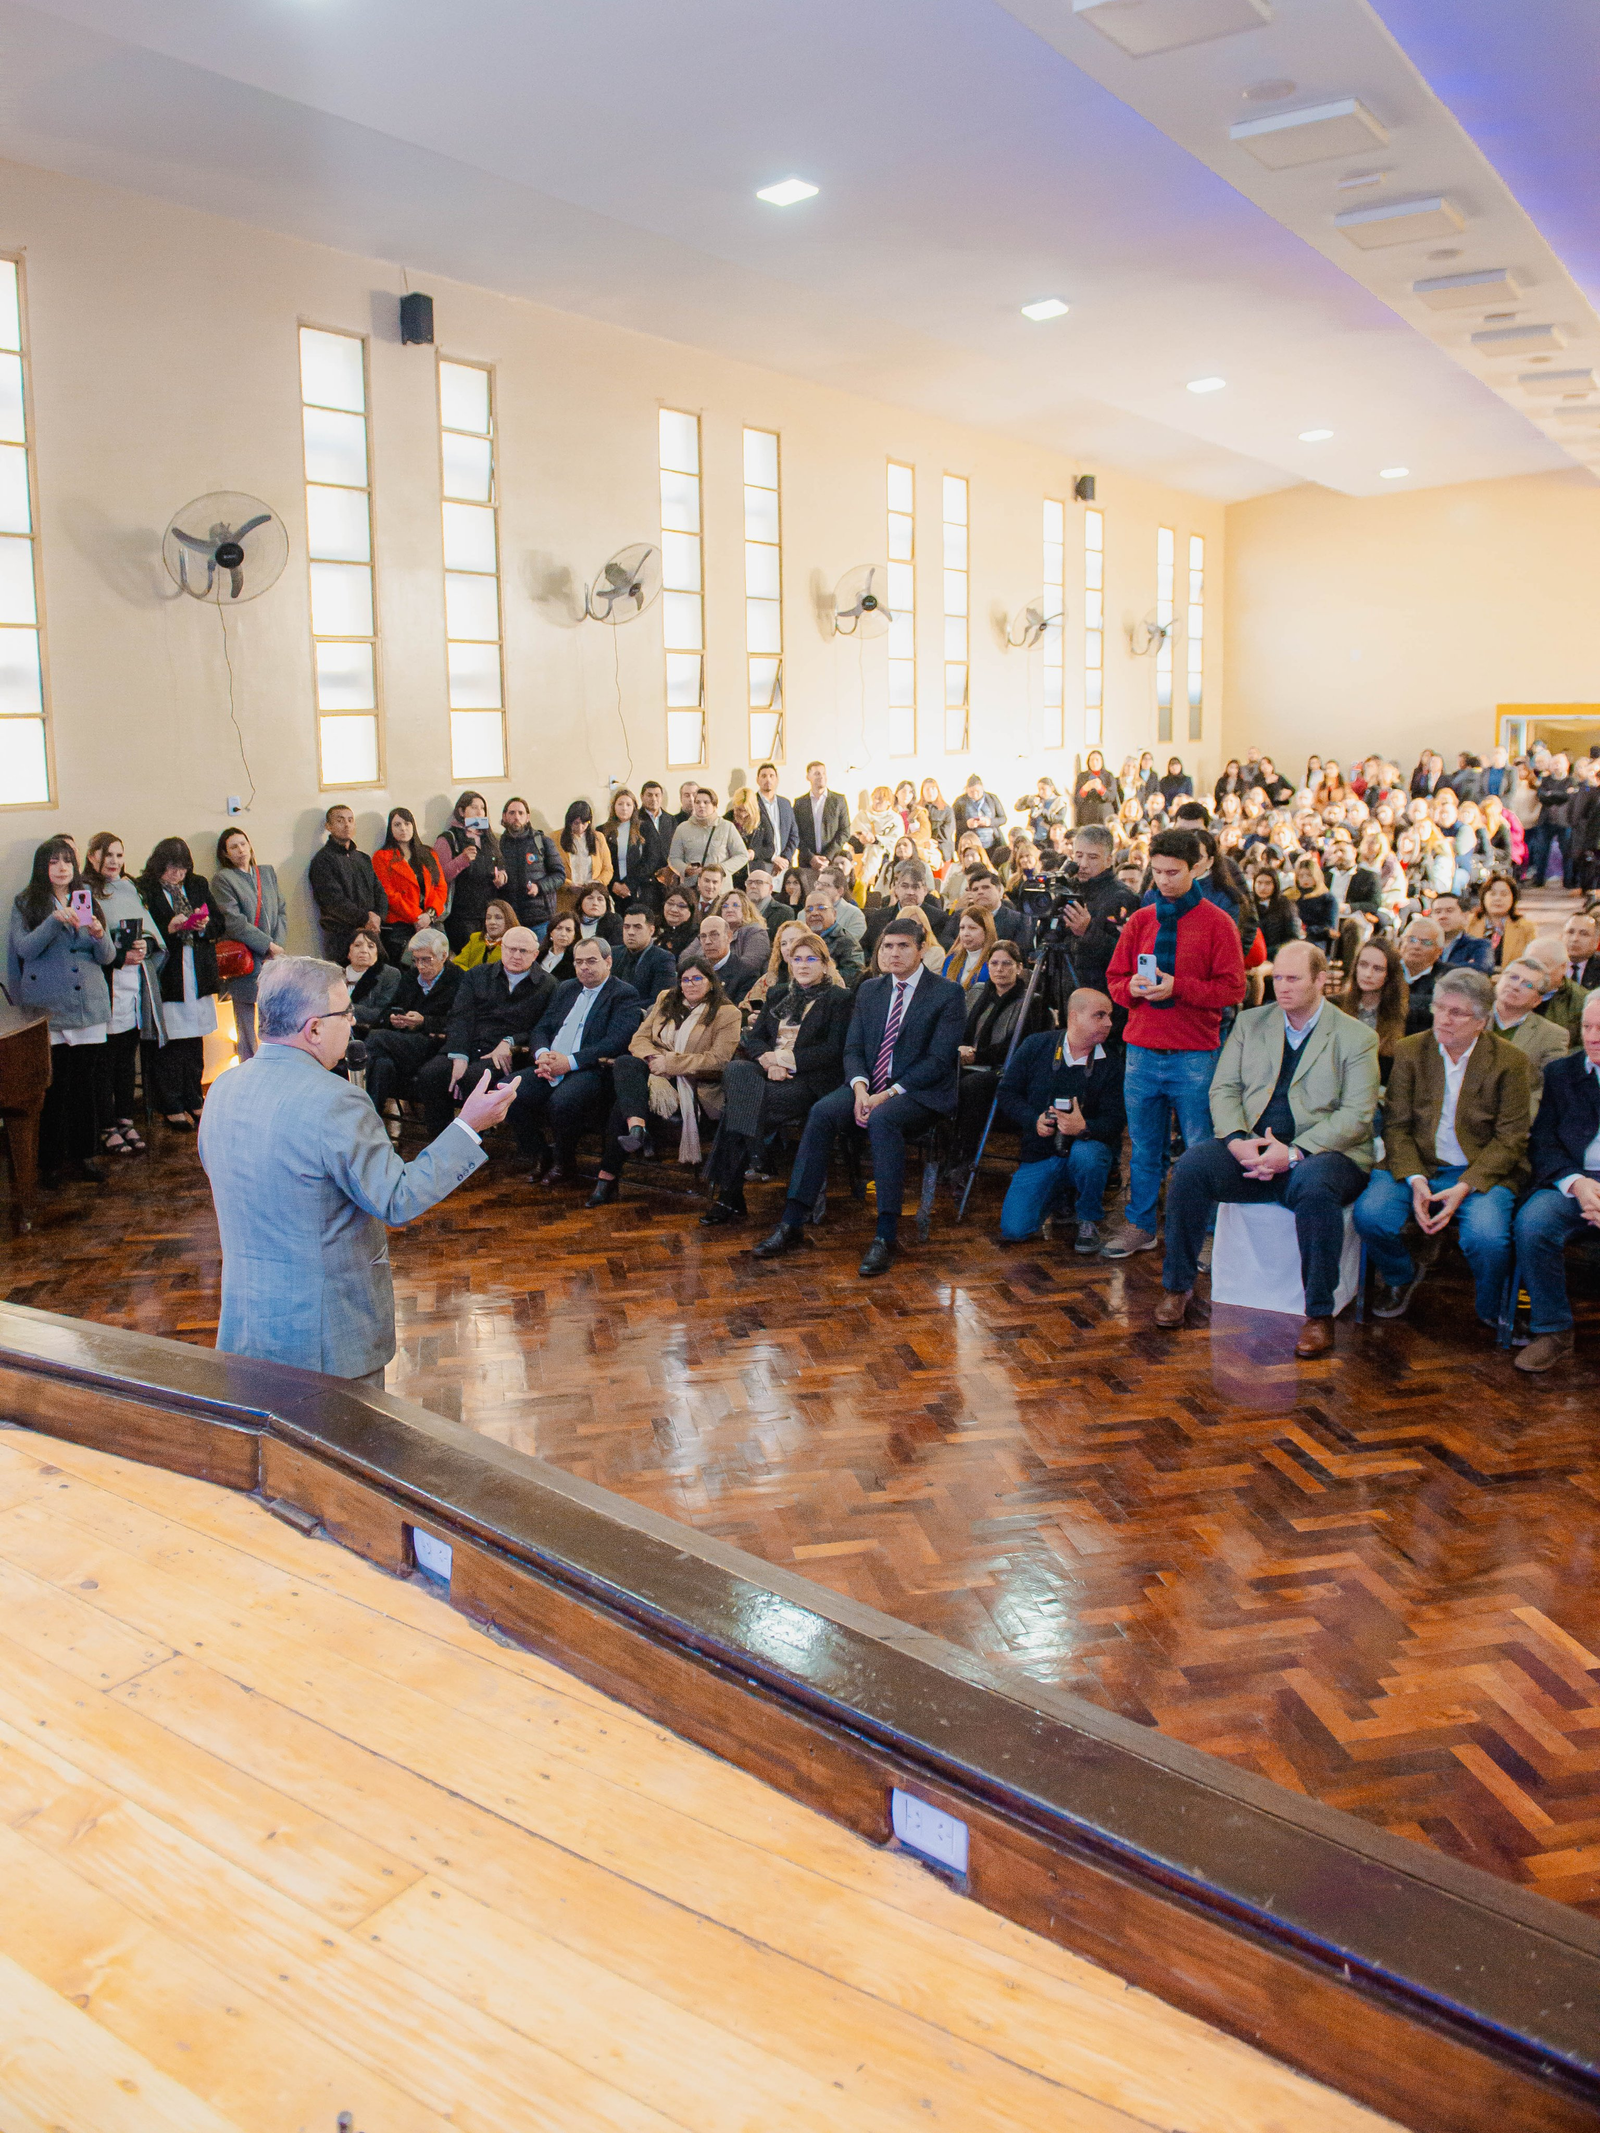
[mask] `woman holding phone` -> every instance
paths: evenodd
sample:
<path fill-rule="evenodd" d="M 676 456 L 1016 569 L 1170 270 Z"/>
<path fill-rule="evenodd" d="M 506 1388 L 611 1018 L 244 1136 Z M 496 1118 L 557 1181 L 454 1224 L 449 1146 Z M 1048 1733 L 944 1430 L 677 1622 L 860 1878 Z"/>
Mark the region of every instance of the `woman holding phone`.
<path fill-rule="evenodd" d="M 453 954 L 459 953 L 474 932 L 482 930 L 483 916 L 490 898 L 506 885 L 507 877 L 497 840 L 490 826 L 487 803 L 482 794 L 469 790 L 460 794 L 449 823 L 436 841 L 434 851 L 452 898 L 444 924 Z"/>
<path fill-rule="evenodd" d="M 146 1151 L 134 1121 L 135 1069 L 140 1040 L 158 1042 L 163 1034 L 160 997 L 154 981 L 166 961 L 167 949 L 126 868 L 124 843 L 115 833 L 97 832 L 85 853 L 84 873 L 118 953 L 110 971 L 111 1007 L 107 1052 L 101 1142 L 109 1154 L 129 1157 Z"/>
<path fill-rule="evenodd" d="M 105 1172 L 95 1160 L 112 1001 L 106 975 L 117 951 L 69 840 L 59 836 L 37 847 L 28 884 L 14 900 L 9 929 L 7 987 L 15 1007 L 48 1017 L 52 1073 L 41 1116 L 39 1156 L 42 1182 L 52 1185 L 65 1170 L 96 1184 L 104 1183 Z"/>
<path fill-rule="evenodd" d="M 139 881 L 141 895 L 169 950 L 159 981 L 167 1042 L 145 1044 L 142 1061 L 155 1102 L 171 1127 L 180 1132 L 193 1132 L 203 1103 L 203 1039 L 216 1029 L 217 964 L 215 943 L 224 933 L 223 913 L 214 907 L 208 881 L 194 871 L 191 850 L 181 838 L 167 838 L 155 845 Z"/>

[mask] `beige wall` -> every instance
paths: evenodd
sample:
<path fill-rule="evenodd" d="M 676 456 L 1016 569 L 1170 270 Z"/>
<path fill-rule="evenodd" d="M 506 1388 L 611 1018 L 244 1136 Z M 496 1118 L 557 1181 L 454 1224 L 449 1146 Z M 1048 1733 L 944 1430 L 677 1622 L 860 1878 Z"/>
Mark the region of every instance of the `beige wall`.
<path fill-rule="evenodd" d="M 436 404 L 432 352 L 399 346 L 393 268 L 31 169 L 5 169 L 0 248 L 25 255 L 58 807 L 1 815 L 6 880 L 19 882 L 34 843 L 59 828 L 120 831 L 138 859 L 158 834 L 185 834 L 205 869 L 229 794 L 248 790 L 231 724 L 217 610 L 174 596 L 158 556 L 169 515 L 199 493 L 234 488 L 266 498 L 288 524 L 292 557 L 276 589 L 228 618 L 240 718 L 258 790 L 247 824 L 259 852 L 297 886 L 321 826 L 311 694 L 296 336 L 300 321 L 369 334 L 375 517 L 388 787 L 354 796 L 368 845 L 392 794 L 437 830 L 450 804 Z M 1068 750 L 1040 750 L 1040 660 L 1001 648 L 991 619 L 1039 590 L 1041 499 L 1068 496 L 1077 466 L 1022 445 L 578 318 L 432 280 L 441 352 L 497 365 L 511 780 L 488 793 L 494 810 L 515 789 L 550 817 L 578 792 L 600 802 L 608 779 L 664 774 L 663 668 L 658 615 L 617 631 L 565 623 L 534 595 L 555 574 L 590 575 L 610 552 L 657 529 L 656 410 L 663 403 L 703 413 L 711 782 L 745 764 L 741 425 L 782 433 L 789 739 L 786 790 L 799 790 L 804 760 L 822 753 L 842 789 L 902 770 L 885 759 L 885 648 L 822 637 L 811 589 L 884 552 L 885 458 L 909 459 L 918 471 L 919 631 L 927 734 L 940 737 L 939 476 L 969 477 L 972 542 L 972 760 L 1008 800 L 1044 769 L 1066 781 L 1081 732 L 1082 508 L 1068 503 Z M 1213 633 L 1208 722 L 1220 724 L 1223 508 L 1097 467 L 1108 538 L 1107 753 L 1154 743 L 1152 664 L 1130 658 L 1121 627 L 1152 604 L 1156 524 L 1208 537 Z M 940 775 L 949 794 L 970 766 L 934 746 L 905 770 Z M 1204 766 L 1218 751 L 1181 745 Z"/>
<path fill-rule="evenodd" d="M 1310 750 L 1341 759 L 1379 749 L 1409 770 L 1423 746 L 1436 745 L 1453 764 L 1455 750 L 1493 747 L 1496 704 L 1600 701 L 1600 482 L 1576 470 L 1359 500 L 1306 486 L 1228 509 L 1227 702 L 1224 731 L 1230 755 L 1256 743 L 1297 776 Z"/>

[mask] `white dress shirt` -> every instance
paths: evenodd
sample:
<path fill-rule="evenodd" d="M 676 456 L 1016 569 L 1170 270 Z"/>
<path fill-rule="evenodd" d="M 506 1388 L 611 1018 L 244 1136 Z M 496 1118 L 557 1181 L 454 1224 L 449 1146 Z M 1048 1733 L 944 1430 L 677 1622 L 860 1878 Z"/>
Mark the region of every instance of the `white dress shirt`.
<path fill-rule="evenodd" d="M 1290 1020 L 1285 1010 L 1284 1027 L 1285 1040 L 1292 1050 L 1298 1052 L 1314 1029 L 1323 1010 L 1323 1004 L 1320 1000 L 1315 1010 L 1303 1025 L 1297 1029 Z"/>
<path fill-rule="evenodd" d="M 581 988 L 556 1036 L 553 1045 L 536 1053 L 536 1062 L 557 1053 L 571 1060 L 581 1046 L 582 1034 L 589 1014 L 603 984 L 591 988 Z"/>
<path fill-rule="evenodd" d="M 814 822 L 814 848 L 818 856 L 822 855 L 824 843 L 824 816 L 827 794 L 820 796 L 810 796 Z"/>
<path fill-rule="evenodd" d="M 1459 1061 L 1453 1061 L 1441 1043 L 1438 1048 L 1445 1072 L 1445 1090 L 1435 1142 L 1436 1162 L 1441 1166 L 1467 1166 L 1469 1160 L 1457 1137 L 1455 1124 L 1461 1088 L 1473 1048 L 1469 1047 Z"/>
<path fill-rule="evenodd" d="M 1581 1176 L 1587 1176 L 1593 1181 L 1600 1181 L 1600 1133 L 1597 1133 L 1585 1149 L 1583 1172 L 1569 1173 L 1558 1181 L 1558 1190 L 1571 1197 L 1572 1189 Z M 1596 1077 L 1597 1071 L 1594 1061 L 1585 1059 L 1585 1073 Z"/>

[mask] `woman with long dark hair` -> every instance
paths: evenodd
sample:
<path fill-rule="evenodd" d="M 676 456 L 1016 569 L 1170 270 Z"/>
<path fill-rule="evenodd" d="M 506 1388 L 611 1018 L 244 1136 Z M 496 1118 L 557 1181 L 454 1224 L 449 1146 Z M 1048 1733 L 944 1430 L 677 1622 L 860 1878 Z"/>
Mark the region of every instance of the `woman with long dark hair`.
<path fill-rule="evenodd" d="M 964 1036 L 958 1055 L 960 1063 L 957 1128 L 958 1159 L 967 1163 L 973 1157 L 1000 1075 L 1020 1023 L 1023 1037 L 1049 1027 L 1049 1014 L 1043 991 L 1036 990 L 1024 1022 L 1022 1013 L 1027 983 L 1027 962 L 1017 942 L 998 936 L 989 948 L 986 979 L 969 996 Z"/>
<path fill-rule="evenodd" d="M 90 841 L 85 853 L 84 873 L 118 953 L 110 971 L 111 1013 L 106 1049 L 105 1115 L 102 1121 L 101 1145 L 113 1156 L 130 1156 L 145 1152 L 145 1143 L 133 1120 L 139 1041 L 158 1041 L 162 1034 L 160 996 L 154 981 L 166 959 L 167 949 L 126 868 L 125 845 L 115 833 L 99 832 Z"/>
<path fill-rule="evenodd" d="M 159 981 L 167 1042 L 143 1046 L 142 1063 L 157 1107 L 175 1131 L 193 1132 L 203 1101 L 203 1039 L 217 1028 L 216 997 L 219 987 L 215 943 L 224 933 L 223 912 L 214 906 L 208 881 L 194 871 L 191 850 L 181 838 L 161 839 L 151 853 L 138 883 L 141 895 L 169 950 Z"/>
<path fill-rule="evenodd" d="M 1337 899 L 1327 890 L 1319 860 L 1314 855 L 1304 854 L 1295 862 L 1294 871 L 1297 908 L 1305 938 L 1331 957 L 1339 917 Z"/>
<path fill-rule="evenodd" d="M 606 840 L 596 831 L 590 802 L 580 798 L 569 803 L 557 841 L 565 880 L 558 894 L 558 910 L 572 910 L 582 888 L 592 881 L 608 886 L 613 876 L 611 853 Z"/>
<path fill-rule="evenodd" d="M 661 916 L 660 945 L 670 953 L 674 960 L 696 938 L 697 922 L 693 900 L 684 890 L 676 888 L 667 891 L 662 901 Z"/>
<path fill-rule="evenodd" d="M 1089 749 L 1073 788 L 1074 819 L 1077 827 L 1102 824 L 1115 816 L 1123 798 L 1120 781 L 1107 769 L 1102 751 L 1098 747 Z"/>
<path fill-rule="evenodd" d="M 1289 941 L 1304 938 L 1303 928 L 1295 902 L 1284 894 L 1276 867 L 1264 862 L 1257 865 L 1251 877 L 1251 888 L 1262 938 L 1269 960 L 1275 957 L 1279 948 Z"/>
<path fill-rule="evenodd" d="M 955 831 L 953 808 L 944 800 L 939 781 L 931 776 L 921 780 L 919 801 L 926 812 L 931 833 L 946 864 L 952 859 L 955 848 Z"/>
<path fill-rule="evenodd" d="M 48 1018 L 51 1049 L 51 1075 L 38 1128 L 41 1181 L 53 1185 L 65 1170 L 99 1185 L 106 1177 L 96 1159 L 112 1002 L 106 974 L 118 952 L 69 839 L 57 836 L 36 848 L 29 882 L 14 900 L 9 927 L 7 984 L 14 1006 Z"/>
<path fill-rule="evenodd" d="M 557 985 L 576 976 L 573 953 L 578 935 L 578 921 L 574 912 L 557 913 L 542 934 L 539 968 L 548 973 Z"/>
<path fill-rule="evenodd" d="M 1409 988 L 1398 948 L 1385 936 L 1375 936 L 1364 943 L 1350 962 L 1347 980 L 1335 1003 L 1341 1010 L 1375 1030 L 1379 1041 L 1380 1078 L 1386 1085 L 1397 1044 L 1405 1037 L 1409 1006 Z"/>
<path fill-rule="evenodd" d="M 614 946 L 621 942 L 621 920 L 615 915 L 609 890 L 603 882 L 592 881 L 579 890 L 573 914 L 578 918 L 580 939 L 599 937 Z"/>
<path fill-rule="evenodd" d="M 235 1012 L 239 1060 L 251 1058 L 256 1048 L 256 987 L 261 970 L 269 959 L 282 953 L 287 940 L 287 911 L 274 868 L 257 863 L 250 838 L 241 827 L 226 828 L 217 838 L 214 890 L 228 940 L 237 942 L 252 958 L 252 969 L 227 981 L 227 993 Z"/>
<path fill-rule="evenodd" d="M 387 961 L 398 969 L 414 932 L 441 924 L 450 893 L 439 857 L 421 838 L 413 812 L 402 805 L 389 809 L 384 841 L 372 855 L 373 868 L 386 897 L 388 917 L 379 930 Z"/>
<path fill-rule="evenodd" d="M 682 966 L 675 989 L 663 993 L 650 1007 L 624 1054 L 612 1064 L 615 1099 L 607 1127 L 597 1185 L 586 1205 L 597 1208 L 619 1198 L 619 1180 L 627 1157 L 641 1152 L 647 1140 L 650 1114 L 680 1120 L 678 1163 L 697 1166 L 701 1159 L 700 1118 L 719 1119 L 722 1111 L 722 1075 L 740 1040 L 741 1016 L 707 963 L 696 955 Z"/>
<path fill-rule="evenodd" d="M 507 885 L 497 838 L 490 825 L 487 803 L 482 794 L 468 790 L 460 794 L 450 820 L 433 847 L 451 896 L 451 906 L 443 924 L 454 955 L 464 946 L 474 931 L 481 930 L 484 911 L 491 896 Z"/>

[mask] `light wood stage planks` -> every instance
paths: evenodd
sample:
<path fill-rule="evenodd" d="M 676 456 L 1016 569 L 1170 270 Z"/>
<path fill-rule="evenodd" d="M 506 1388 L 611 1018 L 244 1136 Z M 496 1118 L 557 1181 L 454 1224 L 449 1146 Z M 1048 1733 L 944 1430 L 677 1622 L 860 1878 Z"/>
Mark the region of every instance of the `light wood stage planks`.
<path fill-rule="evenodd" d="M 874 1848 L 532 1655 L 490 1640 L 418 1582 L 394 1579 L 273 1519 L 256 1501 L 91 1450 L 0 1430 L 0 2122 L 8 2133 L 331 2133 L 340 2109 L 365 2133 L 517 2133 L 534 2127 L 627 2133 L 804 2133 L 941 2125 L 973 2132 L 1376 2133 L 1389 2122 L 962 1898 L 906 1857 Z"/>

